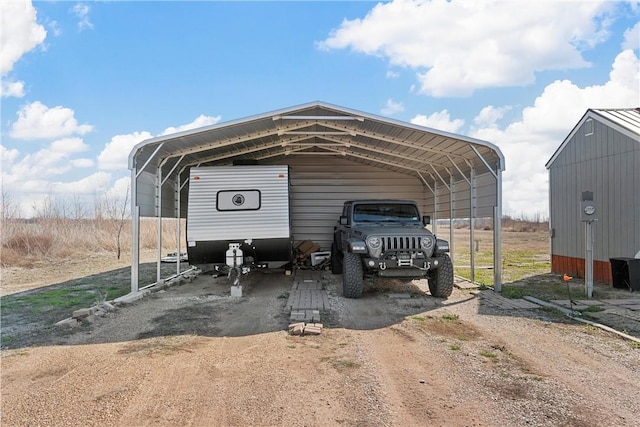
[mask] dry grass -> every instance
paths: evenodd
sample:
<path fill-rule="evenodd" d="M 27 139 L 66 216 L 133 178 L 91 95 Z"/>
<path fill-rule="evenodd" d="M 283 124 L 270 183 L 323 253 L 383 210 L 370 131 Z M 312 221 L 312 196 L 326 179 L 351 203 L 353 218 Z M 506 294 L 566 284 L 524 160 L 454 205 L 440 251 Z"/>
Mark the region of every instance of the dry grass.
<path fill-rule="evenodd" d="M 117 254 L 119 245 L 121 253 L 126 254 L 131 250 L 131 221 L 126 219 L 121 230 L 119 244 L 117 239 L 121 224 L 118 220 L 101 219 L 87 220 L 58 219 L 18 220 L 3 220 L 1 234 L 0 263 L 1 267 L 30 267 L 37 261 L 48 260 L 52 261 L 85 256 L 91 253 L 112 253 Z M 140 226 L 140 249 L 152 249 L 157 247 L 157 220 L 142 219 Z M 163 219 L 163 249 L 175 251 L 176 246 L 176 221 L 171 219 Z M 184 233 L 184 221 L 181 229 Z"/>

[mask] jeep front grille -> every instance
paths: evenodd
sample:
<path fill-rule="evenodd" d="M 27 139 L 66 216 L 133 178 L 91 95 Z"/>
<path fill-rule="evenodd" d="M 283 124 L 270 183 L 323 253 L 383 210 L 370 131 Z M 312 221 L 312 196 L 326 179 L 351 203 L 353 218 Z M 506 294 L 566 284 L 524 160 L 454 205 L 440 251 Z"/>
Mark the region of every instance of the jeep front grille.
<path fill-rule="evenodd" d="M 420 237 L 411 236 L 407 237 L 381 237 L 382 243 L 382 250 L 383 252 L 391 250 L 395 251 L 406 250 L 421 250 Z"/>

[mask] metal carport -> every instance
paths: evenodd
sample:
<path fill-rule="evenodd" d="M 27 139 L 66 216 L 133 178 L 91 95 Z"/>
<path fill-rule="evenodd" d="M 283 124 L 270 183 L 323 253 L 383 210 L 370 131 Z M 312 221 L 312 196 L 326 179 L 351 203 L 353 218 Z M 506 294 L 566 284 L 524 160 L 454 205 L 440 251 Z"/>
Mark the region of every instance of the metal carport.
<path fill-rule="evenodd" d="M 162 251 L 162 218 L 186 218 L 190 167 L 209 165 L 229 165 L 235 162 L 255 161 L 271 164 L 286 164 L 299 170 L 299 226 L 294 232 L 297 241 L 311 236 L 322 239 L 322 229 L 307 230 L 302 223 L 307 218 L 313 222 L 312 214 L 305 210 L 304 191 L 320 188 L 343 169 L 345 177 L 333 189 L 351 188 L 352 192 L 366 191 L 381 195 L 410 197 L 420 191 L 419 197 L 423 212 L 432 216 L 434 229 L 438 219 L 449 219 L 451 252 L 453 256 L 453 219 L 464 218 L 470 221 L 469 255 L 471 266 L 471 280 L 474 281 L 474 219 L 489 217 L 493 219 L 494 290 L 501 291 L 501 259 L 502 173 L 504 169 L 504 157 L 499 148 L 488 142 L 374 115 L 322 102 L 312 102 L 259 115 L 150 139 L 137 144 L 130 153 L 132 208 L 132 259 L 131 292 L 139 291 L 140 217 L 158 217 L 158 235 L 157 284 L 162 281 L 160 270 Z M 326 228 L 326 218 L 337 218 L 342 201 L 339 195 L 314 206 L 314 215 L 321 215 L 320 222 Z M 397 183 L 395 187 L 379 184 L 388 181 Z M 180 243 L 180 221 L 178 221 L 177 236 Z M 409 185 L 398 176 L 416 184 Z M 176 275 L 181 275 L 178 263 Z"/>

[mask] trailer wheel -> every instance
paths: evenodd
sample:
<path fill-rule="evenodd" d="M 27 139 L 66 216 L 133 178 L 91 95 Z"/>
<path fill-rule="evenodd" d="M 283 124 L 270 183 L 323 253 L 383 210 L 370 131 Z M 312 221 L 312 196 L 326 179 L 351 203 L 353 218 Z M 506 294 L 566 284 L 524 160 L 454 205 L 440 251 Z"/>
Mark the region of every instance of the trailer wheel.
<path fill-rule="evenodd" d="M 362 263 L 359 255 L 345 252 L 343 260 L 343 295 L 347 298 L 359 298 L 363 292 L 363 272 Z"/>
<path fill-rule="evenodd" d="M 429 272 L 428 275 L 428 284 L 431 295 L 435 297 L 447 298 L 452 294 L 454 278 L 453 270 L 453 266 L 450 258 L 446 253 L 437 257 L 439 264 L 438 268 Z"/>
<path fill-rule="evenodd" d="M 342 274 L 343 266 L 343 260 L 341 255 L 337 248 L 336 244 L 332 242 L 331 249 L 331 256 L 330 260 L 331 268 L 331 272 L 334 274 Z"/>

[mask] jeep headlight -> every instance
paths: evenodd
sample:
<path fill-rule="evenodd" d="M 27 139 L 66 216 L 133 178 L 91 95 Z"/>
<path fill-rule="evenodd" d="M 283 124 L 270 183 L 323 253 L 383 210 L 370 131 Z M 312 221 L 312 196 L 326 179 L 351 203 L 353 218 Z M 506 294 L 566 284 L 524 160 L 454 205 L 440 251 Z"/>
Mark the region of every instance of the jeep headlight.
<path fill-rule="evenodd" d="M 374 258 L 378 258 L 381 256 L 382 248 L 382 239 L 379 237 L 372 236 L 367 238 L 366 242 L 369 250 L 369 254 Z"/>
<path fill-rule="evenodd" d="M 421 243 L 422 249 L 427 252 L 432 250 L 435 244 L 435 238 L 431 236 L 426 236 L 422 238 Z"/>
<path fill-rule="evenodd" d="M 367 244 L 369 247 L 370 248 L 376 250 L 380 248 L 381 246 L 381 239 L 378 237 L 372 236 L 367 239 Z"/>

